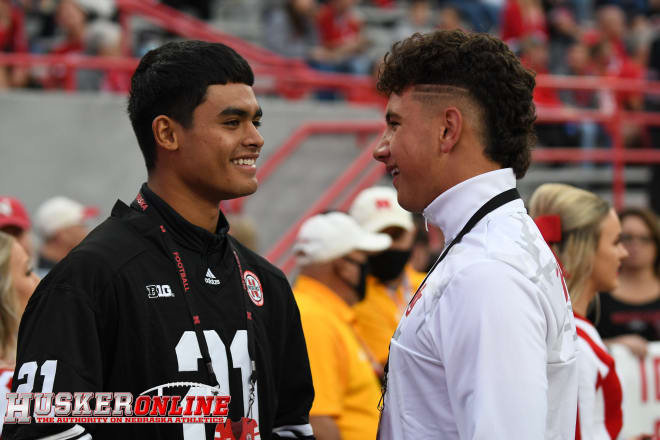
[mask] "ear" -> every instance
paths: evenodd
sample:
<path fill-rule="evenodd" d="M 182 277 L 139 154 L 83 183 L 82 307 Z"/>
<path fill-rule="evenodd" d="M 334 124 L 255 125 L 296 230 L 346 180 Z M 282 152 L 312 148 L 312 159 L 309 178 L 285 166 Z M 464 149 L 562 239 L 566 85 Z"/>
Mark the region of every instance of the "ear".
<path fill-rule="evenodd" d="M 449 106 L 444 109 L 441 115 L 443 128 L 439 135 L 440 150 L 444 153 L 450 153 L 460 139 L 463 127 L 463 117 L 461 112 L 457 107 Z"/>
<path fill-rule="evenodd" d="M 178 150 L 179 146 L 177 133 L 176 130 L 177 125 L 176 121 L 165 115 L 158 115 L 152 122 L 152 130 L 156 145 L 170 151 Z"/>

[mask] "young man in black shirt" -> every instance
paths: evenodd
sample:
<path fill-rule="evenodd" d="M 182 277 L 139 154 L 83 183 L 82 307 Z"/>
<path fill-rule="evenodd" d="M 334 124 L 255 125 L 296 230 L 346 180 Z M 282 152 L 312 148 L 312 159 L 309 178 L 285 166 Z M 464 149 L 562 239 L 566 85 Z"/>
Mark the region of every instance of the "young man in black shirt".
<path fill-rule="evenodd" d="M 314 438 L 307 418 L 314 394 L 298 309 L 285 276 L 279 270 L 228 235 L 228 224 L 218 208 L 219 201 L 252 194 L 257 188 L 255 163 L 264 141 L 257 130 L 262 113 L 252 89 L 253 73 L 247 62 L 228 46 L 194 41 L 167 44 L 145 55 L 133 76 L 128 111 L 148 169 L 148 178 L 130 207 L 118 200 L 110 216 L 45 277 L 27 306 L 19 332 L 18 355 L 12 390 L 18 392 L 131 392 L 135 399 L 141 394 L 230 396 L 228 424 L 79 424 L 75 425 L 5 424 L 3 439 L 49 438 L 66 439 L 225 439 Z"/>

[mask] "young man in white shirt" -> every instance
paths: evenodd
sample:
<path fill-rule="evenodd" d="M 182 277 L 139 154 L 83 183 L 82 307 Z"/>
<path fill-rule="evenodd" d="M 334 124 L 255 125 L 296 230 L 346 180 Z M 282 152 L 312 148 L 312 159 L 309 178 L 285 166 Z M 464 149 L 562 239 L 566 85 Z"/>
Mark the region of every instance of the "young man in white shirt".
<path fill-rule="evenodd" d="M 389 97 L 386 116 L 387 129 L 373 156 L 385 164 L 392 177 L 400 205 L 411 212 L 421 212 L 445 234 L 445 247 L 441 257 L 411 301 L 391 341 L 379 436 L 380 440 L 433 439 L 574 439 L 577 405 L 576 331 L 571 306 L 560 268 L 515 190 L 516 178 L 523 177 L 530 163 L 535 111 L 532 99 L 534 77 L 502 42 L 492 36 L 440 30 L 431 34 L 415 35 L 393 46 L 379 74 L 378 89 Z"/>

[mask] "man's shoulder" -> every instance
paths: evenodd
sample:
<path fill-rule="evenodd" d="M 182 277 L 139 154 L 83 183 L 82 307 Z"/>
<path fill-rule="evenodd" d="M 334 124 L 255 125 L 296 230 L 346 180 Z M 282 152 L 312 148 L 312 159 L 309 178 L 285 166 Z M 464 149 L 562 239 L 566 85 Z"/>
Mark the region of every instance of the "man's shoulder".
<path fill-rule="evenodd" d="M 484 258 L 490 260 L 496 260 L 506 264 L 527 278 L 536 281 L 540 275 L 546 276 L 558 269 L 558 265 L 555 257 L 543 238 L 531 217 L 524 212 L 512 212 L 507 215 L 499 216 L 488 222 L 486 231 L 483 251 Z"/>
<path fill-rule="evenodd" d="M 148 250 L 156 249 L 154 245 L 140 232 L 139 225 L 134 225 L 129 216 L 116 216 L 114 213 L 93 230 L 87 236 L 67 257 L 70 264 L 78 264 L 86 262 L 102 262 L 104 266 L 111 270 L 117 270 L 134 257 Z"/>
<path fill-rule="evenodd" d="M 117 216 L 114 209 L 113 214 L 90 232 L 87 237 L 50 271 L 40 284 L 38 290 L 48 290 L 50 286 L 88 287 L 92 285 L 108 285 L 116 276 L 129 262 L 151 250 L 157 250 L 156 246 L 147 239 L 135 225 L 131 224 L 130 213 L 126 216 Z"/>

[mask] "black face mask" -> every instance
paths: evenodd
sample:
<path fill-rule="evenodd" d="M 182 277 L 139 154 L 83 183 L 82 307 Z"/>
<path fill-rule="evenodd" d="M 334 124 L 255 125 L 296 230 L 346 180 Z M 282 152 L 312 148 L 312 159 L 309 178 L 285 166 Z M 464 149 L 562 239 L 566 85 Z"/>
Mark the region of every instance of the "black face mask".
<path fill-rule="evenodd" d="M 364 263 L 361 263 L 353 259 L 348 257 L 344 257 L 343 259 L 359 267 L 360 270 L 358 282 L 355 284 L 350 283 L 341 277 L 342 281 L 351 287 L 356 293 L 358 298 L 358 302 L 362 301 L 366 295 L 366 279 L 369 272 L 370 274 L 370 267 L 368 261 Z"/>
<path fill-rule="evenodd" d="M 370 269 L 370 273 L 384 283 L 395 279 L 400 276 L 410 258 L 412 250 L 403 251 L 401 250 L 386 250 L 386 251 L 368 257 L 368 261 Z"/>

